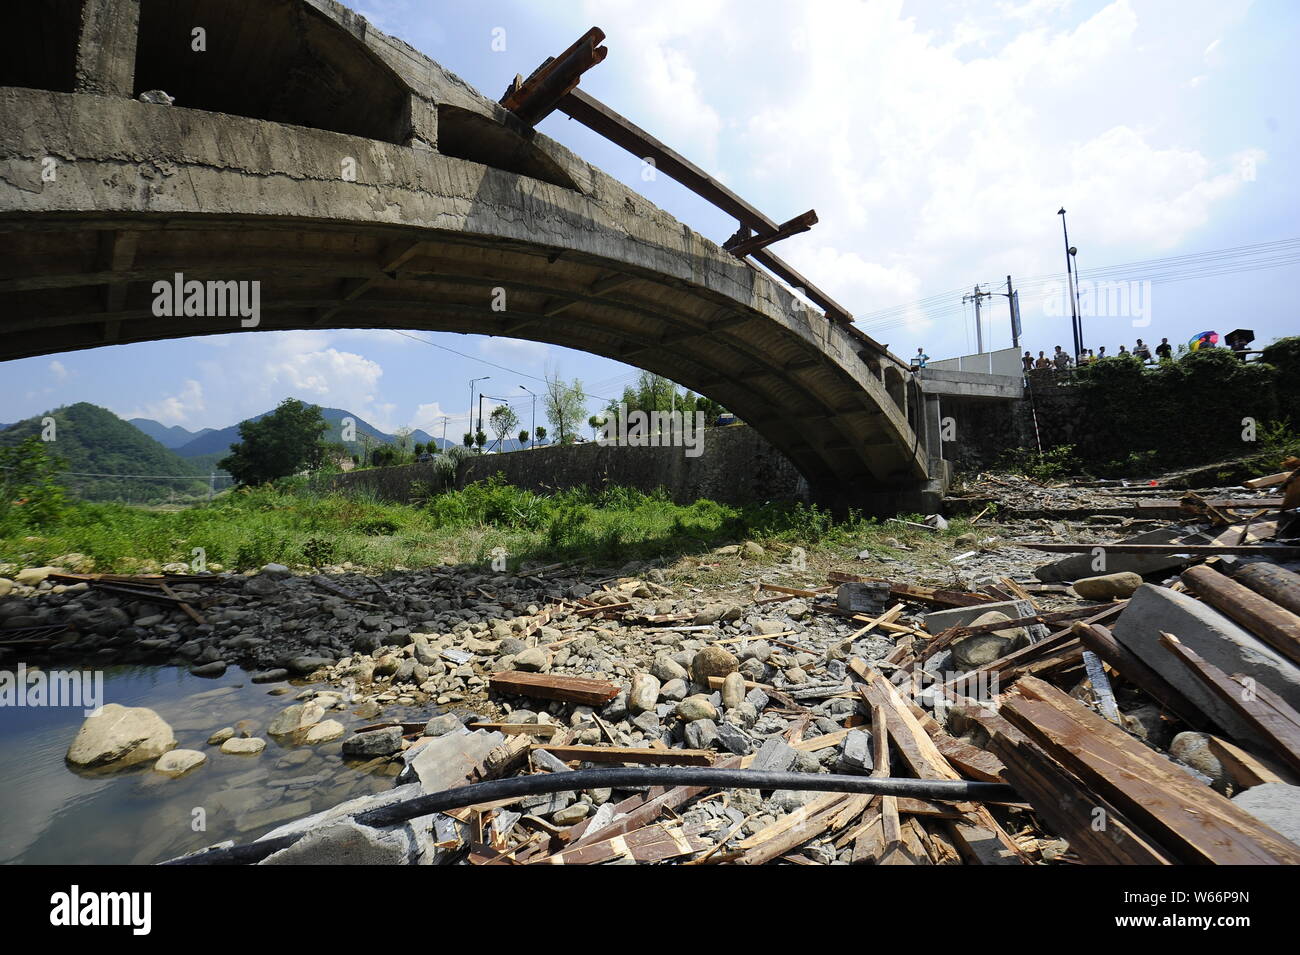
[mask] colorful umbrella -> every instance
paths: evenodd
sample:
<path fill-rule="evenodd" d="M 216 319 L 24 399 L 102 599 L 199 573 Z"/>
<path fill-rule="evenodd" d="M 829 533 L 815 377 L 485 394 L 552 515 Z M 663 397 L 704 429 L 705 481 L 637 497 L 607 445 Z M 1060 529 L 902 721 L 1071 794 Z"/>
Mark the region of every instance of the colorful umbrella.
<path fill-rule="evenodd" d="M 1196 351 L 1203 347 L 1212 347 L 1216 346 L 1219 340 L 1219 336 L 1217 332 L 1213 331 L 1205 331 L 1195 336 L 1188 341 L 1190 351 Z"/>

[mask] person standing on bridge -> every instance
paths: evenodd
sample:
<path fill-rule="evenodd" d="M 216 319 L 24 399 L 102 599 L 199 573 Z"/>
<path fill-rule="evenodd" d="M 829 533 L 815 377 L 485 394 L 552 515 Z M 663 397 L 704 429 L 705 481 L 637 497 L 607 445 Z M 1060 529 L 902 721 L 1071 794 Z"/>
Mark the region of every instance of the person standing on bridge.
<path fill-rule="evenodd" d="M 915 368 L 925 368 L 930 357 L 924 353 L 923 348 L 919 347 L 915 356 L 913 356 L 911 363 Z"/>
<path fill-rule="evenodd" d="M 1034 360 L 1030 351 L 1026 351 L 1022 358 L 1022 363 L 1024 371 L 1027 372 L 1032 371 L 1034 367 Z"/>

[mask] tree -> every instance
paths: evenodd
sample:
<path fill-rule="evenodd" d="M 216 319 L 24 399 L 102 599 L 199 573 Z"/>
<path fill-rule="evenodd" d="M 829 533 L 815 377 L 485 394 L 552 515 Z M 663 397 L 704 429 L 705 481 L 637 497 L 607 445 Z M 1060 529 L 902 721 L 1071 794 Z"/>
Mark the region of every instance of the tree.
<path fill-rule="evenodd" d="M 318 467 L 325 453 L 325 447 L 320 438 L 329 430 L 318 406 L 305 404 L 295 399 L 286 399 L 272 412 L 257 420 L 243 421 L 239 427 L 241 440 L 231 446 L 231 454 L 217 463 L 218 467 L 228 471 L 241 486 L 267 483 L 303 470 Z"/>
<path fill-rule="evenodd" d="M 606 424 L 607 418 L 603 416 L 593 415 L 588 418 L 588 424 L 592 431 L 593 440 L 598 439 L 600 433 Z"/>
<path fill-rule="evenodd" d="M 521 449 L 522 448 L 526 447 L 529 442 L 530 435 L 528 430 L 524 429 L 519 432 L 518 438 Z"/>
<path fill-rule="evenodd" d="M 413 453 L 418 457 L 426 452 L 426 445 L 422 442 L 417 442 L 414 446 Z"/>
<path fill-rule="evenodd" d="M 538 425 L 535 430 L 536 442 L 545 442 L 548 433 L 546 427 Z"/>
<path fill-rule="evenodd" d="M 37 528 L 56 519 L 63 508 L 66 490 L 58 481 L 58 474 L 67 467 L 66 462 L 50 454 L 45 442 L 36 436 L 30 436 L 17 445 L 0 448 L 0 529 L 13 522 L 22 527 Z"/>
<path fill-rule="evenodd" d="M 398 429 L 394 434 L 394 444 L 397 454 L 397 460 L 401 463 L 405 463 L 411 455 L 412 443 L 412 429 L 409 427 L 403 427 Z"/>
<path fill-rule="evenodd" d="M 502 404 L 496 407 L 489 415 L 489 425 L 496 438 L 501 450 L 504 450 L 504 443 L 507 434 L 513 431 L 519 424 L 518 416 L 509 405 Z"/>
<path fill-rule="evenodd" d="M 547 418 L 558 433 L 560 444 L 570 443 L 575 436 L 576 426 L 586 412 L 586 396 L 580 380 L 576 379 L 570 384 L 565 384 L 558 376 L 546 378 L 546 392 L 544 396 L 544 405 Z"/>
<path fill-rule="evenodd" d="M 463 437 L 463 444 L 465 448 L 472 448 L 474 444 L 474 434 L 471 432 L 466 432 Z"/>
<path fill-rule="evenodd" d="M 487 436 L 482 430 L 478 430 L 474 436 L 474 443 L 477 447 L 478 453 L 481 454 L 485 445 L 487 440 Z"/>

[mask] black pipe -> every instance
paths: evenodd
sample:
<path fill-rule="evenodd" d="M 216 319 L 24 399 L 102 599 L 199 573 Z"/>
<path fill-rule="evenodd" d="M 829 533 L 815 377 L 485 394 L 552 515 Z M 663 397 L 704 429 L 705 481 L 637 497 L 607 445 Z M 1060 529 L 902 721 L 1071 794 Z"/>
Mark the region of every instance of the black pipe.
<path fill-rule="evenodd" d="M 352 815 L 354 822 L 373 827 L 389 826 L 425 815 L 507 798 L 595 788 L 624 788 L 644 786 L 681 786 L 707 788 L 737 788 L 771 790 L 828 791 L 956 801 L 1014 801 L 1020 797 L 1011 786 L 997 783 L 798 773 L 688 767 L 631 767 L 530 775 L 477 783 L 396 802 Z M 214 849 L 162 863 L 167 865 L 234 864 L 255 863 L 299 840 L 304 831 L 248 844 Z"/>

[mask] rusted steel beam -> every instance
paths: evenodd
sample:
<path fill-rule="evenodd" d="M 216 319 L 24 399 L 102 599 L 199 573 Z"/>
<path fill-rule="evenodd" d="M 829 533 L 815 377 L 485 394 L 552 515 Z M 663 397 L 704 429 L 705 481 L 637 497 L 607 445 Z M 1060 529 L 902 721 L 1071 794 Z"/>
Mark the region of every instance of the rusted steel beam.
<path fill-rule="evenodd" d="M 819 220 L 814 209 L 795 217 L 780 225 L 773 231 L 742 238 L 738 235 L 724 244 L 723 248 L 740 259 L 785 238 L 808 231 Z M 746 231 L 747 227 L 741 227 Z"/>
<path fill-rule="evenodd" d="M 557 109 L 637 156 L 652 163 L 656 170 L 668 176 L 737 219 L 740 224 L 760 234 L 775 233 L 781 226 L 684 157 L 614 110 L 578 89 L 574 89 L 561 99 Z M 789 284 L 799 289 L 833 319 L 843 324 L 851 324 L 852 314 L 790 266 L 766 250 L 760 249 L 753 253 L 753 258 Z M 871 342 L 884 353 L 884 348 Z"/>
<path fill-rule="evenodd" d="M 583 73 L 603 61 L 609 50 L 599 45 L 605 38 L 604 32 L 593 26 L 589 31 L 557 57 L 549 58 L 525 80 L 517 76 L 500 100 L 501 105 L 508 109 L 530 126 L 534 126 L 556 109 L 561 99 L 575 89 Z"/>

